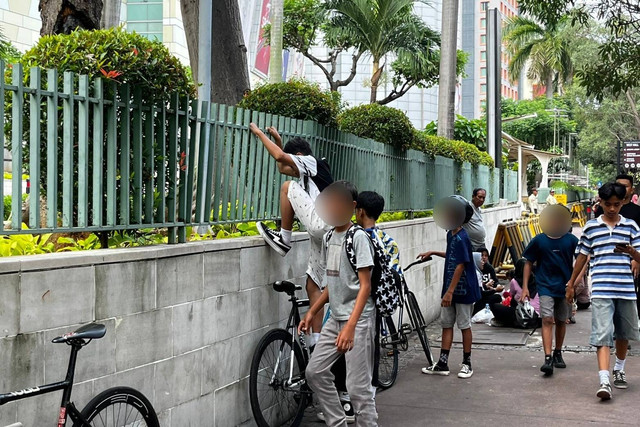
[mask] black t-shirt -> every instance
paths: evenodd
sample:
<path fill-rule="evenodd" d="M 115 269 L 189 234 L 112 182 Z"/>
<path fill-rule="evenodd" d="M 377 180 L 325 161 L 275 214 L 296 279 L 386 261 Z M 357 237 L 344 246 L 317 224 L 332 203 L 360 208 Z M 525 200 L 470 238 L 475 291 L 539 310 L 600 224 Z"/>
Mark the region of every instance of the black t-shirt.
<path fill-rule="evenodd" d="M 640 226 L 640 206 L 634 203 L 630 202 L 621 207 L 619 214 L 626 218 L 630 219 L 634 221 Z M 596 218 L 603 214 L 602 206 L 598 205 L 595 211 L 595 216 Z"/>
<path fill-rule="evenodd" d="M 482 279 L 483 285 L 489 281 L 489 280 L 493 280 L 494 282 L 493 286 L 495 287 L 499 284 L 494 267 L 490 264 L 488 263 L 489 262 L 485 263 L 483 268 L 481 272 L 482 274 Z"/>

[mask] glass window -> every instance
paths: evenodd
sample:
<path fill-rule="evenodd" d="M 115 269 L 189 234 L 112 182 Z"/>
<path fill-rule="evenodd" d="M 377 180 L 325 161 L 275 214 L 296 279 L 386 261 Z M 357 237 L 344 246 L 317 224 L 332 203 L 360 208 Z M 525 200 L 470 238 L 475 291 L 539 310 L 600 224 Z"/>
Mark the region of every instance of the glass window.
<path fill-rule="evenodd" d="M 480 87 L 480 91 L 482 94 L 486 93 L 487 89 L 487 86 L 484 82 Z"/>
<path fill-rule="evenodd" d="M 486 61 L 486 51 L 484 50 L 482 51 L 481 52 L 481 59 L 482 61 Z"/>
<path fill-rule="evenodd" d="M 163 35 L 163 0 L 128 0 L 127 5 L 127 30 L 136 32 L 150 39 L 155 40 L 162 41 Z"/>
<path fill-rule="evenodd" d="M 485 67 L 481 67 L 480 72 L 481 70 L 481 77 L 486 77 L 487 75 L 487 68 Z"/>
<path fill-rule="evenodd" d="M 482 34 L 480 38 L 480 41 L 481 45 L 486 45 L 486 34 Z"/>
<path fill-rule="evenodd" d="M 486 11 L 488 7 L 488 2 L 484 1 L 485 2 L 481 2 L 481 9 L 482 11 Z"/>
<path fill-rule="evenodd" d="M 482 18 L 481 21 L 481 28 L 486 28 L 486 18 Z"/>

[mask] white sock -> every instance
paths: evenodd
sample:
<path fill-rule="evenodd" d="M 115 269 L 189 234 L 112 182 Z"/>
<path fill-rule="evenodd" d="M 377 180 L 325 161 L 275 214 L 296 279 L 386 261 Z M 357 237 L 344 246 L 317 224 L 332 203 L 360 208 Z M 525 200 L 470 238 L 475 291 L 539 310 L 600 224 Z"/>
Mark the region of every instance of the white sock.
<path fill-rule="evenodd" d="M 280 234 L 282 238 L 282 240 L 285 244 L 290 245 L 291 243 L 292 232 L 291 230 L 281 229 L 280 232 Z"/>
<path fill-rule="evenodd" d="M 600 370 L 599 373 L 600 383 L 603 384 L 607 384 L 610 382 L 609 379 L 609 371 L 607 370 Z"/>
<path fill-rule="evenodd" d="M 624 371 L 626 359 L 618 359 L 617 355 L 616 357 L 616 360 L 614 368 L 615 371 Z"/>

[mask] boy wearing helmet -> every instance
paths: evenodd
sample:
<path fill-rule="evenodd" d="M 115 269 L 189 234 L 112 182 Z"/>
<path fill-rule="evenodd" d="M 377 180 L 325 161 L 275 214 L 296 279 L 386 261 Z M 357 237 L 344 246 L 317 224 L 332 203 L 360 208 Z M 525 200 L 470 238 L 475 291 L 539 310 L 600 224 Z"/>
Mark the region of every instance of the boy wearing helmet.
<path fill-rule="evenodd" d="M 473 258 L 471 242 L 467 233 L 462 226 L 469 221 L 473 214 L 473 210 L 466 200 L 460 196 L 452 196 L 439 202 L 435 212 L 435 220 L 437 225 L 447 230 L 447 245 L 446 252 L 436 251 L 430 251 L 420 254 L 418 258 L 426 259 L 435 255 L 445 259 L 445 265 L 441 305 L 442 341 L 440 359 L 432 366 L 423 368 L 422 373 L 430 375 L 449 375 L 448 359 L 453 340 L 453 328 L 456 323 L 461 331 L 463 339 L 463 361 L 458 378 L 470 378 L 473 374 L 471 362 L 471 349 L 472 341 L 471 320 L 474 304 L 481 298 L 480 287 Z"/>

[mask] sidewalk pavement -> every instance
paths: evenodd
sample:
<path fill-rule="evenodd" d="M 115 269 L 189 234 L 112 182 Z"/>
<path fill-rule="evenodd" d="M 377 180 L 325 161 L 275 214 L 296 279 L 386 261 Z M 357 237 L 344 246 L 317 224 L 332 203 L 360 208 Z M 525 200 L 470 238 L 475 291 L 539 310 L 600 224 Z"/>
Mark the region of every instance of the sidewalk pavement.
<path fill-rule="evenodd" d="M 566 369 L 556 369 L 552 377 L 543 377 L 539 369 L 543 359 L 540 331 L 536 330 L 527 340 L 527 344 L 519 346 L 497 345 L 474 345 L 472 356 L 474 375 L 469 379 L 457 379 L 458 366 L 462 358 L 461 344 L 454 344 L 450 358 L 451 375 L 447 377 L 428 376 L 421 373 L 421 368 L 426 366 L 426 359 L 419 344 L 415 339 L 408 352 L 401 353 L 400 370 L 397 381 L 391 389 L 379 392 L 376 399 L 380 426 L 460 426 L 471 425 L 475 427 L 500 425 L 553 426 L 618 425 L 640 425 L 640 363 L 638 343 L 634 343 L 626 365 L 627 379 L 630 384 L 627 390 L 613 389 L 614 398 L 608 402 L 601 402 L 596 396 L 598 378 L 595 351 L 588 344 L 590 328 L 591 312 L 587 310 L 576 314 L 577 325 L 568 325 L 565 353 Z M 435 358 L 439 355 L 439 330 L 437 324 L 428 328 Z M 309 410 L 302 425 L 320 426 L 325 424 L 316 421 L 313 411 Z M 497 335 L 504 329 L 475 324 L 472 329 L 479 331 L 493 330 Z"/>

